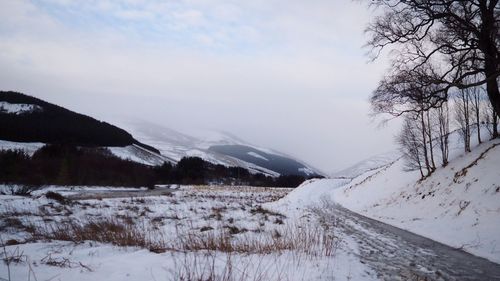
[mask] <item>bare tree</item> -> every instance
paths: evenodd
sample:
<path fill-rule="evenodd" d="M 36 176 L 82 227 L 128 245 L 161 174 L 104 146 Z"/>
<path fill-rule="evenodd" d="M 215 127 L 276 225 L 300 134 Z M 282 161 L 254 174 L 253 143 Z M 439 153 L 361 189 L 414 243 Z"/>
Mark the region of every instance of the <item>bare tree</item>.
<path fill-rule="evenodd" d="M 441 153 L 441 163 L 443 167 L 448 164 L 449 148 L 449 136 L 450 132 L 449 111 L 449 107 L 447 102 L 444 102 L 441 107 L 437 108 L 434 112 L 434 119 L 438 125 L 438 139 L 439 149 Z"/>
<path fill-rule="evenodd" d="M 423 151 L 422 152 L 424 160 L 425 166 L 428 172 L 428 174 L 431 174 L 433 170 L 430 163 L 429 156 L 429 150 L 427 144 L 428 140 L 427 135 L 427 126 L 425 120 L 425 111 L 423 110 L 418 113 L 418 117 L 420 118 L 420 122 L 416 124 L 418 129 L 419 129 L 421 137 L 421 146 Z"/>
<path fill-rule="evenodd" d="M 393 76 L 384 78 L 374 92 L 370 99 L 372 109 L 374 114 L 386 113 L 397 117 L 405 114 L 426 111 L 432 108 L 436 108 L 440 107 L 442 103 L 447 101 L 449 95 L 444 92 L 438 92 L 438 86 L 428 82 L 426 77 L 419 75 L 414 75 L 409 72 L 400 72 Z"/>
<path fill-rule="evenodd" d="M 461 137 L 464 144 L 464 148 L 465 152 L 471 152 L 471 147 L 470 143 L 471 135 L 470 127 L 471 119 L 471 110 L 470 101 L 471 97 L 469 89 L 465 89 L 458 92 L 454 99 L 455 116 L 455 120 L 458 126 Z"/>
<path fill-rule="evenodd" d="M 430 109 L 440 107 L 442 103 L 446 101 L 446 97 L 441 97 L 438 95 L 428 95 L 436 87 L 431 84 L 422 83 L 421 77 L 400 74 L 398 82 L 393 83 L 391 82 L 385 83 L 377 89 L 371 99 L 372 107 L 375 113 L 389 113 L 394 116 L 405 116 L 405 127 L 402 131 L 402 135 L 408 134 L 410 126 L 415 130 L 412 134 L 417 134 L 416 140 L 419 144 L 419 165 L 427 170 L 427 176 L 436 169 L 434 158 L 434 126 L 430 119 Z M 400 136 L 397 142 L 401 145 L 404 144 Z M 403 145 L 402 149 L 409 151 L 408 145 Z M 412 120 L 411 125 L 409 120 Z M 412 160 L 415 161 L 415 156 Z"/>
<path fill-rule="evenodd" d="M 434 142 L 433 138 L 434 136 L 433 132 L 435 127 L 433 122 L 431 122 L 430 113 L 431 109 L 424 112 L 426 119 L 426 134 L 428 139 L 428 143 L 429 149 L 428 147 L 430 159 L 430 163 L 432 170 L 436 170 L 436 167 L 434 159 Z"/>
<path fill-rule="evenodd" d="M 478 143 L 480 144 L 482 143 L 481 134 L 481 112 L 482 108 L 483 92 L 483 88 L 479 87 L 474 87 L 469 89 L 470 93 L 470 98 L 471 108 L 474 115 L 475 130 L 477 134 Z"/>
<path fill-rule="evenodd" d="M 500 93 L 497 79 L 500 75 L 500 17 L 499 0 L 457 0 L 439 1 L 417 0 L 373 0 L 369 2 L 382 10 L 382 14 L 371 23 L 367 30 L 370 36 L 367 45 L 372 47 L 373 59 L 377 58 L 384 48 L 392 47 L 392 68 L 383 79 L 371 98 L 375 112 L 387 112 L 398 116 L 411 108 L 405 108 L 406 103 L 411 102 L 415 87 L 430 89 L 425 95 L 425 105 L 436 108 L 446 99 L 452 88 L 464 89 L 484 85 L 490 102 L 496 113 L 500 113 Z M 468 77 L 477 77 L 479 80 L 471 81 Z"/>
<path fill-rule="evenodd" d="M 483 121 L 484 119 L 486 124 L 486 128 L 490 134 L 491 138 L 496 138 L 494 137 L 498 135 L 498 115 L 495 111 L 491 104 L 486 105 L 486 109 L 482 111 L 483 119 Z"/>
<path fill-rule="evenodd" d="M 407 170 L 419 170 L 422 178 L 424 177 L 422 162 L 422 142 L 419 136 L 417 125 L 418 121 L 418 116 L 414 115 L 412 116 L 405 116 L 402 129 L 398 135 L 396 141 L 399 145 L 405 159 L 406 160 L 405 165 Z"/>
<path fill-rule="evenodd" d="M 406 169 L 411 170 L 419 170 L 422 177 L 427 176 L 434 172 L 436 168 L 434 163 L 433 148 L 433 143 L 432 138 L 435 125 L 431 122 L 434 121 L 429 112 L 424 110 L 410 113 L 404 115 L 404 120 L 402 129 L 398 135 L 396 140 L 399 145 L 404 157 L 406 161 Z"/>

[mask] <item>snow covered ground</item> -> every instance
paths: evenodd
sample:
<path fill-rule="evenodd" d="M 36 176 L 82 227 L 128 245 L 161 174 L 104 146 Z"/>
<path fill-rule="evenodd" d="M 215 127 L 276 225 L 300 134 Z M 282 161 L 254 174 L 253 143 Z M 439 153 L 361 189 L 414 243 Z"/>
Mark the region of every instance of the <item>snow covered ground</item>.
<path fill-rule="evenodd" d="M 253 187 L 203 187 L 181 186 L 175 190 L 167 189 L 163 195 L 148 196 L 148 191 L 144 189 L 118 189 L 102 187 L 62 187 L 52 186 L 33 192 L 31 197 L 9 195 L 9 186 L 2 186 L 0 198 L 0 239 L 8 245 L 0 256 L 5 262 L 0 263 L 0 278 L 15 280 L 92 280 L 209 280 L 268 280 L 376 280 L 375 275 L 367 266 L 361 263 L 356 254 L 357 247 L 353 240 L 324 223 L 320 223 L 313 213 L 303 213 L 301 217 L 270 211 L 262 206 L 286 195 L 291 190 Z M 123 198 L 107 198 L 106 193 L 125 193 Z M 83 194 L 96 194 L 95 198 L 80 199 Z M 48 192 L 57 192 L 65 197 L 58 199 Z M 133 190 L 138 196 L 129 196 Z"/>
<path fill-rule="evenodd" d="M 345 171 L 353 171 L 354 179 L 344 178 L 318 180 L 307 182 L 273 205 L 278 210 L 302 208 L 317 205 L 326 200 L 330 200 L 360 214 L 395 226 L 488 259 L 500 264 L 500 168 L 500 140 L 488 141 L 480 145 L 475 144 L 471 153 L 463 154 L 460 142 L 456 139 L 451 139 L 450 164 L 443 168 L 439 168 L 429 177 L 419 182 L 420 174 L 416 171 L 412 172 L 404 171 L 404 160 L 395 158 L 391 161 L 376 161 L 374 166 L 371 160 L 365 165 L 360 164 Z M 359 167 L 363 167 L 363 172 L 359 173 Z"/>

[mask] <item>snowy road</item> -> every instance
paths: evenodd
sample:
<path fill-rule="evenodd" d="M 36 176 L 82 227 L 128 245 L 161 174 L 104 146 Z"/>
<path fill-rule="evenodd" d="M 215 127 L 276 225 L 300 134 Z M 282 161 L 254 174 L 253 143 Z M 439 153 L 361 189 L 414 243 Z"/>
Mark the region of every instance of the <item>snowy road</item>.
<path fill-rule="evenodd" d="M 500 265 L 423 237 L 360 215 L 339 206 L 320 211 L 326 222 L 334 220 L 336 226 L 340 231 L 356 240 L 359 246 L 360 259 L 376 271 L 378 276 L 382 280 L 478 280 L 500 280 Z"/>

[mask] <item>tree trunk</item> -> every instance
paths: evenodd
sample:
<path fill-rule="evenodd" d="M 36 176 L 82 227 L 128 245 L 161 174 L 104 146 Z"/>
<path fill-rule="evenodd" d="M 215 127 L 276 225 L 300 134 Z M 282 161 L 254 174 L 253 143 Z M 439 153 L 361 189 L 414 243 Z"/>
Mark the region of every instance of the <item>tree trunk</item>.
<path fill-rule="evenodd" d="M 493 121 L 492 136 L 493 138 L 497 138 L 498 136 L 498 121 L 497 123 L 498 118 L 496 112 L 493 112 L 493 116 L 492 116 L 493 118 L 492 123 Z"/>
<path fill-rule="evenodd" d="M 487 82 L 487 91 L 489 99 L 492 105 L 494 110 L 493 119 L 494 126 L 493 131 L 493 138 L 498 138 L 497 122 L 496 121 L 498 117 L 498 112 L 500 112 L 500 92 L 498 88 L 498 83 L 496 79 L 492 79 L 492 80 Z"/>
<path fill-rule="evenodd" d="M 439 133 L 439 139 L 441 154 L 442 161 L 442 165 L 443 167 L 447 165 L 448 163 L 448 148 L 449 126 L 449 109 L 447 103 L 443 103 L 441 107 L 437 109 L 438 111 Z"/>
<path fill-rule="evenodd" d="M 428 156 L 427 144 L 426 135 L 427 134 L 425 124 L 424 115 L 424 111 L 420 112 L 421 118 L 421 123 L 422 129 L 421 127 L 422 139 L 422 144 L 424 157 L 425 163 L 426 168 L 428 172 L 427 175 L 430 175 L 431 173 L 431 169 Z"/>
<path fill-rule="evenodd" d="M 427 123 L 427 128 L 429 140 L 429 148 L 431 161 L 433 172 L 436 168 L 435 161 L 434 162 L 433 146 L 433 142 L 432 138 L 433 138 L 432 132 L 432 128 L 430 120 L 429 111 L 430 110 L 426 111 Z"/>
<path fill-rule="evenodd" d="M 478 143 L 481 144 L 482 142 L 481 136 L 480 119 L 480 112 L 478 107 L 476 110 L 476 119 L 477 133 Z"/>
<path fill-rule="evenodd" d="M 474 93 L 473 100 L 473 106 L 475 114 L 477 132 L 477 136 L 478 142 L 480 145 L 482 143 L 481 134 L 481 130 L 480 123 L 481 123 L 480 119 L 481 103 L 481 94 L 480 89 L 476 88 Z"/>
<path fill-rule="evenodd" d="M 486 86 L 488 97 L 497 115 L 500 114 L 500 93 L 497 80 L 498 76 L 499 62 L 497 45 L 496 44 L 496 39 L 498 35 L 498 29 L 496 26 L 495 12 L 497 3 L 491 2 L 489 7 L 485 2 L 480 5 L 480 9 L 482 22 L 479 38 L 479 48 L 484 55 L 485 62 L 484 67 L 484 74 L 487 79 Z M 493 134 L 493 138 L 498 138 L 498 133 L 497 129 L 495 126 Z"/>
<path fill-rule="evenodd" d="M 464 105 L 465 111 L 464 109 L 465 127 L 465 136 L 466 134 L 465 141 L 465 152 L 471 152 L 471 147 L 470 143 L 471 139 L 470 118 L 470 96 L 467 94 L 464 98 Z"/>

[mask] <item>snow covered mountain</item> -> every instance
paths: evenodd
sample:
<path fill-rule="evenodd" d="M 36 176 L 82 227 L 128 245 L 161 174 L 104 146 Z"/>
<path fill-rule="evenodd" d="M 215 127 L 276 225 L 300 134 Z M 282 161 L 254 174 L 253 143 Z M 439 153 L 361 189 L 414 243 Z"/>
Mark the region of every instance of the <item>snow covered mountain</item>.
<path fill-rule="evenodd" d="M 286 175 L 300 175 L 304 176 L 323 175 L 320 171 L 300 161 L 282 153 L 252 145 L 229 133 L 217 131 L 205 130 L 192 131 L 189 135 L 151 122 L 132 120 L 126 121 L 119 121 L 120 126 L 131 132 L 137 139 L 158 149 L 165 158 L 174 163 L 185 157 L 199 157 L 211 163 L 229 166 L 237 166 L 245 168 L 256 173 L 258 172 L 273 176 Z"/>

